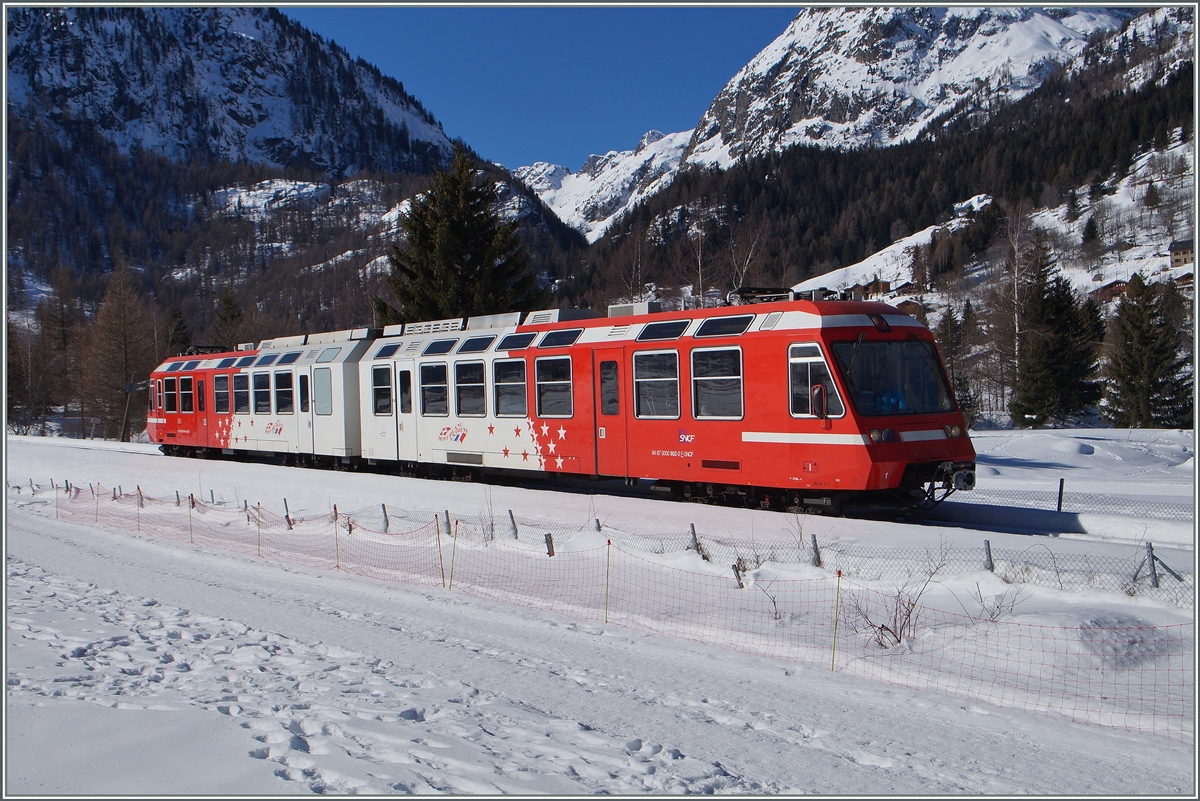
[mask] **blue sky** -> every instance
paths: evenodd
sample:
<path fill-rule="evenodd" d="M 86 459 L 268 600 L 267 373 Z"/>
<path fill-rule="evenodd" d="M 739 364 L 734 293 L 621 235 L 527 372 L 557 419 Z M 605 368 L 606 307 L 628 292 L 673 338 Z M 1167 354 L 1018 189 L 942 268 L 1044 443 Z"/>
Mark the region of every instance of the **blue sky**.
<path fill-rule="evenodd" d="M 704 8 L 618 7 L 496 8 L 288 7 L 280 9 L 291 18 L 397 79 L 441 122 L 448 136 L 461 138 L 484 158 L 512 168 L 546 160 L 578 170 L 590 154 L 633 149 L 644 132 L 655 128 L 667 133 L 691 129 L 729 78 L 783 31 L 799 9 L 795 6 Z"/>

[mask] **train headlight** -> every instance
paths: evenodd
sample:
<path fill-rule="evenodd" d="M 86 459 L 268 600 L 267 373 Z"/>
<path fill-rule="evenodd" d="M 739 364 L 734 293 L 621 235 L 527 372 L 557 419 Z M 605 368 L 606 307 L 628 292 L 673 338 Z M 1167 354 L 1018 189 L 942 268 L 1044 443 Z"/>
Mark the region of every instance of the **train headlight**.
<path fill-rule="evenodd" d="M 870 429 L 868 433 L 871 443 L 890 442 L 894 442 L 897 438 L 894 430 L 888 428 L 883 429 Z"/>
<path fill-rule="evenodd" d="M 948 438 L 961 438 L 965 433 L 962 426 L 955 424 L 954 425 L 944 426 L 944 429 Z"/>

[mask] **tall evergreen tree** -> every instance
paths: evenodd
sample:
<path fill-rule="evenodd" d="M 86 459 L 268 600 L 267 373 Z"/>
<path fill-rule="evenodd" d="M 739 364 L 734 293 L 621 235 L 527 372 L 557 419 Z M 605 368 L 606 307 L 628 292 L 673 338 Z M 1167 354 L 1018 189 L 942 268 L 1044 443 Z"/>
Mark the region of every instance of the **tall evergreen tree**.
<path fill-rule="evenodd" d="M 1190 360 L 1180 352 L 1178 332 L 1172 320 L 1164 311 L 1161 294 L 1151 285 L 1147 285 L 1139 273 L 1130 279 L 1126 293 L 1120 302 L 1109 331 L 1110 353 L 1106 371 L 1108 380 L 1105 415 L 1115 426 L 1135 428 L 1164 427 L 1191 427 L 1194 411 L 1193 378 L 1185 372 Z"/>
<path fill-rule="evenodd" d="M 223 290 L 218 302 L 213 331 L 214 344 L 230 348 L 236 347 L 243 327 L 243 313 L 236 296 L 231 287 L 226 286 Z"/>
<path fill-rule="evenodd" d="M 496 213 L 497 191 L 492 181 L 479 179 L 477 165 L 461 145 L 456 145 L 454 162 L 448 171 L 436 171 L 431 188 L 412 200 L 411 209 L 401 223 L 407 240 L 405 249 L 393 244 L 387 256 L 392 271 L 387 281 L 398 305 L 392 306 L 382 298 L 374 298 L 377 323 L 384 324 L 533 310 L 544 306 L 546 298 L 528 267 L 528 260 L 513 223 L 501 223 Z"/>
<path fill-rule="evenodd" d="M 165 357 L 185 353 L 192 344 L 192 338 L 190 330 L 179 306 L 174 306 L 169 310 L 165 324 L 165 346 L 166 350 Z"/>
<path fill-rule="evenodd" d="M 1033 274 L 1027 296 L 1026 327 L 1023 333 L 1014 397 L 1010 407 L 1011 418 L 1020 427 L 1040 427 L 1049 423 L 1062 423 L 1101 399 L 1101 386 L 1094 378 L 1098 368 L 1097 350 L 1104 331 L 1098 307 L 1091 300 L 1077 301 L 1069 279 L 1055 274 L 1053 266 L 1043 259 Z"/>

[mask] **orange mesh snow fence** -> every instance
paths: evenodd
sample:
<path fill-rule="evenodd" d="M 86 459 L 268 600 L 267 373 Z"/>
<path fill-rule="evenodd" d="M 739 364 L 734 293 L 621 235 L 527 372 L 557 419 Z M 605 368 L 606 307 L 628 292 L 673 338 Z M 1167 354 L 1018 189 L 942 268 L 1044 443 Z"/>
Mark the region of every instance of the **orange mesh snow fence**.
<path fill-rule="evenodd" d="M 108 488 L 57 490 L 56 515 L 63 519 L 137 531 L 181 543 L 231 550 L 269 560 L 347 572 L 379 580 L 443 587 L 449 591 L 709 644 L 747 653 L 801 662 L 904 687 L 938 692 L 973 701 L 1055 715 L 1079 722 L 1151 732 L 1191 741 L 1194 735 L 1194 624 L 1151 626 L 1100 615 L 1079 625 L 1057 626 L 1018 622 L 1014 613 L 973 616 L 933 609 L 904 591 L 882 592 L 833 575 L 809 579 L 756 579 L 757 572 L 698 572 L 678 567 L 668 558 L 611 544 L 549 553 L 550 546 L 528 536 L 520 540 L 497 537 L 495 527 L 469 526 L 437 516 L 416 525 L 411 516 L 382 523 L 377 531 L 336 512 L 309 518 L 280 517 L 255 506 L 227 509 L 188 497 L 158 499 Z"/>

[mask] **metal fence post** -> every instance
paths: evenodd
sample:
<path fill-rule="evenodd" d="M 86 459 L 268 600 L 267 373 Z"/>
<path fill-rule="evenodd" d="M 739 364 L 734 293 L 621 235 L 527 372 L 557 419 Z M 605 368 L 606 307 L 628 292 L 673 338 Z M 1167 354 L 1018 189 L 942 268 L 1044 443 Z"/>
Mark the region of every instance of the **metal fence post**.
<path fill-rule="evenodd" d="M 814 533 L 810 532 L 813 555 L 812 560 L 812 565 L 815 567 L 822 567 L 822 561 L 817 541 Z"/>
<path fill-rule="evenodd" d="M 1057 503 L 1057 511 L 1060 512 L 1062 511 L 1063 499 L 1063 495 L 1065 480 L 1064 478 L 1060 478 L 1058 490 Z"/>
<path fill-rule="evenodd" d="M 990 572 L 995 572 L 993 559 L 990 546 L 990 541 L 986 539 L 984 540 L 985 558 L 985 567 Z"/>
<path fill-rule="evenodd" d="M 381 503 L 381 507 L 383 519 L 383 529 L 384 533 L 387 533 L 389 529 L 389 520 L 388 515 L 386 509 L 386 504 Z"/>
<path fill-rule="evenodd" d="M 547 532 L 545 535 L 545 541 L 547 549 L 548 556 L 552 558 L 555 554 L 553 539 L 551 533 Z"/>
<path fill-rule="evenodd" d="M 508 513 L 514 539 L 519 539 L 518 528 L 511 508 Z"/>
<path fill-rule="evenodd" d="M 1146 559 L 1148 566 L 1152 587 L 1159 588 L 1159 580 L 1155 562 L 1156 558 L 1154 554 L 1151 542 L 1146 542 Z"/>

